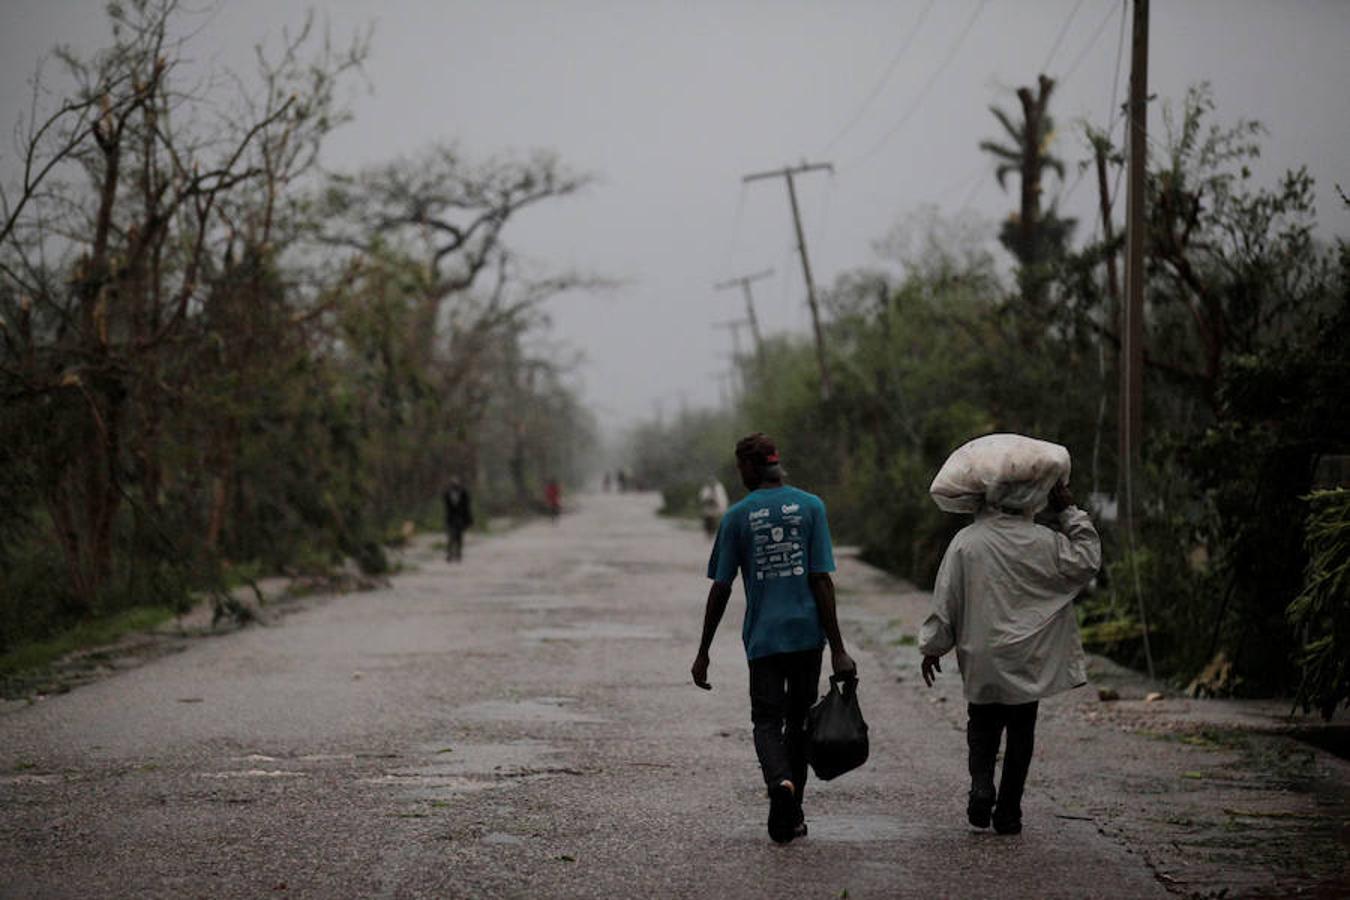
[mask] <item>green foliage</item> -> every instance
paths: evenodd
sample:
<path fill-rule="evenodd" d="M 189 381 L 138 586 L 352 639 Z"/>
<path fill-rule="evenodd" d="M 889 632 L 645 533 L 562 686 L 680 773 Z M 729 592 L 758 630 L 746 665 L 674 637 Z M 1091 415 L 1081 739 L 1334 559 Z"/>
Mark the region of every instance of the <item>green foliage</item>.
<path fill-rule="evenodd" d="M 1130 483 L 1138 525 L 1131 539 L 1102 524 L 1107 566 L 1079 611 L 1087 643 L 1130 664 L 1143 665 L 1143 617 L 1160 674 L 1183 684 L 1222 656 L 1231 685 L 1250 693 L 1288 692 L 1303 678 L 1305 702 L 1322 704 L 1339 690 L 1344 644 L 1328 637 L 1330 602 L 1318 594 L 1297 608 L 1315 619 L 1311 635 L 1296 635 L 1285 612 L 1305 580 L 1325 586 L 1310 566 L 1304 529 L 1313 474 L 1323 455 L 1350 453 L 1346 387 L 1350 381 L 1350 250 L 1342 243 L 1338 258 L 1315 240 L 1311 179 L 1300 169 L 1265 187 L 1253 183 L 1250 165 L 1263 130 L 1251 122 L 1215 126 L 1209 91 L 1201 85 L 1169 114 L 1166 144 L 1150 163 L 1144 456 Z M 768 340 L 765 373 L 747 364 L 741 374 L 746 389 L 723 432 L 767 431 L 777 439 L 792 481 L 826 498 L 837 540 L 859 544 L 866 558 L 928 584 L 950 536 L 963 520 L 939 513 L 926 495 L 930 479 L 953 448 L 980 433 L 1016 431 L 1063 443 L 1074 455 L 1073 487 L 1081 505 L 1097 494 L 1124 498 L 1116 453 L 1116 308 L 1103 279 L 1104 263 L 1122 248 L 1118 238 L 1075 248 L 1034 202 L 1043 253 L 1030 254 L 1010 239 L 1026 218 L 1011 218 L 1001 237 L 1017 263 L 1013 279 L 1002 279 L 987 249 L 991 239 L 966 222 L 925 217 L 881 243 L 884 259 L 901 265 L 847 273 L 828 294 L 825 339 L 835 387 L 822 403 L 813 344 L 797 337 Z M 1024 146 L 1026 125 L 998 112 L 1011 144 L 985 143 L 1001 178 L 1022 170 L 1057 170 L 1042 148 Z M 1121 158 L 1096 134 L 1109 165 Z M 706 422 L 690 416 L 680 426 L 707 431 Z M 662 438 L 673 445 L 694 440 L 675 432 Z M 718 439 L 729 464 L 732 439 Z"/>
<path fill-rule="evenodd" d="M 81 88 L 31 138 L 39 181 L 8 192 L 0 239 L 0 635 L 6 649 L 150 603 L 181 611 L 203 594 L 218 598 L 240 572 L 324 571 L 351 558 L 369 575 L 390 570 L 384 542 L 407 520 L 439 521 L 439 492 L 452 474 L 474 487 L 482 521 L 496 508 L 522 505 L 546 477 L 580 480 L 596 430 L 565 381 L 568 360 L 526 350 L 548 325 L 538 306 L 558 291 L 589 286 L 585 278 L 530 272 L 508 252 L 504 233 L 522 210 L 585 185 L 549 154 L 475 164 L 444 148 L 352 176 L 335 176 L 313 196 L 300 190 L 326 134 L 349 115 L 336 102 L 336 82 L 359 66 L 368 48 L 361 36 L 345 51 L 326 41 L 314 50 L 312 19 L 276 55 L 260 50 L 257 78 L 208 79 L 199 93 L 176 83 L 172 18 L 190 14 L 168 0 L 146 0 L 112 9 L 113 47 L 88 59 L 59 54 Z M 213 111 L 228 108 L 236 114 L 213 122 Z"/>
<path fill-rule="evenodd" d="M 1350 490 L 1342 489 L 1315 492 L 1308 498 L 1311 509 L 1306 530 L 1308 559 L 1307 573 L 1303 590 L 1288 608 L 1287 616 L 1300 640 L 1299 663 L 1303 672 L 1294 701 L 1306 711 L 1315 708 L 1328 720 L 1340 705 L 1350 705 Z"/>
<path fill-rule="evenodd" d="M 735 443 L 743 434 L 730 414 L 704 410 L 682 410 L 671 422 L 656 421 L 639 425 L 628 437 L 627 454 L 632 461 L 631 476 L 640 488 L 659 490 L 663 496 L 662 514 L 677 516 L 694 516 L 699 514 L 698 494 L 701 487 L 710 477 L 719 479 L 732 499 L 743 492 L 735 466 L 733 452 Z"/>
<path fill-rule="evenodd" d="M 60 632 L 59 636 L 49 639 L 32 639 L 16 644 L 16 649 L 0 652 L 0 679 L 47 666 L 74 651 L 106 645 L 126 634 L 153 628 L 169 620 L 174 614 L 172 610 L 162 607 L 134 607 L 112 615 L 84 621 Z"/>

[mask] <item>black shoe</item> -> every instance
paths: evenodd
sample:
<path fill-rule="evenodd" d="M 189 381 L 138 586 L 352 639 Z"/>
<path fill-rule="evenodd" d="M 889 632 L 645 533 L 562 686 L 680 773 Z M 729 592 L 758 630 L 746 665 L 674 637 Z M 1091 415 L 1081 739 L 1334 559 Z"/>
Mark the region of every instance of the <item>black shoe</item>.
<path fill-rule="evenodd" d="M 800 807 L 796 808 L 796 823 L 794 827 L 793 834 L 794 839 L 806 837 L 808 833 L 808 827 L 804 817 L 804 813 Z"/>
<path fill-rule="evenodd" d="M 1022 823 L 1020 813 L 1015 816 L 1003 816 L 996 810 L 992 817 L 992 824 L 995 832 L 1001 835 L 1016 835 L 1022 833 Z"/>
<path fill-rule="evenodd" d="M 767 826 L 770 838 L 777 843 L 788 843 L 795 837 L 796 823 L 796 811 L 793 788 L 789 782 L 782 782 L 769 788 L 770 809 Z"/>
<path fill-rule="evenodd" d="M 992 793 L 986 794 L 972 790 L 969 795 L 967 810 L 968 821 L 973 827 L 982 829 L 991 826 L 991 815 L 995 802 L 995 797 Z"/>

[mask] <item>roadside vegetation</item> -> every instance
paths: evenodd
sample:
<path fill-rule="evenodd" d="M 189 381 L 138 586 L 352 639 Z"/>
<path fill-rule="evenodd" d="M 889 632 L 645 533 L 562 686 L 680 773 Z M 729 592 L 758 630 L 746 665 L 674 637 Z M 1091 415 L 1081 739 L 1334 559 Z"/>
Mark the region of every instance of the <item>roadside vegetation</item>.
<path fill-rule="evenodd" d="M 509 250 L 509 227 L 535 205 L 563 201 L 590 181 L 548 153 L 478 159 L 447 143 L 358 172 L 329 172 L 319 166 L 324 142 L 350 118 L 342 100 L 368 53 L 369 34 L 335 45 L 308 19 L 278 43 L 259 46 L 256 72 L 203 72 L 195 62 L 210 32 L 196 33 L 201 17 L 168 0 L 109 3 L 110 42 L 88 59 L 58 48 L 33 87 L 32 112 L 17 124 L 17 153 L 4 156 L 0 202 L 0 650 L 7 668 L 48 652 L 136 621 L 145 606 L 179 613 L 204 595 L 229 612 L 228 588 L 258 574 L 320 572 L 353 558 L 367 574 L 386 570 L 385 542 L 401 536 L 405 520 L 439 528 L 439 494 L 451 475 L 474 487 L 478 518 L 530 508 L 545 478 L 578 479 L 595 441 L 595 425 L 564 382 L 569 360 L 536 339 L 548 327 L 540 305 L 559 293 L 599 286 L 579 273 L 540 270 Z"/>
<path fill-rule="evenodd" d="M 1095 649 L 1142 669 L 1145 617 L 1158 672 L 1200 693 L 1289 696 L 1328 715 L 1350 698 L 1345 491 L 1314 495 L 1319 482 L 1345 481 L 1327 466 L 1350 452 L 1350 341 L 1350 245 L 1317 239 L 1313 180 L 1301 169 L 1263 185 L 1251 173 L 1264 130 L 1254 122 L 1223 123 L 1204 85 L 1165 105 L 1167 129 L 1150 150 L 1147 181 L 1145 447 L 1130 489 L 1139 525 L 1130 543 L 1111 515 L 1124 498 L 1116 436 L 1123 229 L 1108 212 L 1095 224 L 1060 217 L 1056 202 L 1074 168 L 1050 154 L 1049 79 L 1017 92 L 1036 123 L 993 109 L 999 139 L 982 142 L 1000 185 L 1020 184 L 1020 203 L 998 227 L 930 210 L 913 216 L 877 244 L 877 265 L 841 275 L 827 293 L 824 343 L 833 389 L 824 398 L 815 347 L 808 337 L 779 335 L 736 361 L 737 398 L 731 409 L 693 412 L 634 431 L 632 461 L 638 480 L 662 488 L 672 509 L 690 501 L 690 484 L 716 471 L 733 494 L 741 492 L 729 452 L 739 434 L 762 429 L 777 438 L 792 480 L 826 499 L 837 540 L 858 544 L 866 558 L 926 586 L 961 518 L 940 513 L 927 496 L 927 486 L 949 452 L 972 436 L 1001 431 L 1021 432 L 1065 444 L 1074 455 L 1073 492 L 1102 522 L 1107 561 L 1096 591 L 1079 605 L 1085 636 Z M 1082 131 L 1080 171 L 1099 185 L 1103 209 L 1123 208 L 1123 198 L 1110 192 L 1124 159 L 1106 135 Z"/>

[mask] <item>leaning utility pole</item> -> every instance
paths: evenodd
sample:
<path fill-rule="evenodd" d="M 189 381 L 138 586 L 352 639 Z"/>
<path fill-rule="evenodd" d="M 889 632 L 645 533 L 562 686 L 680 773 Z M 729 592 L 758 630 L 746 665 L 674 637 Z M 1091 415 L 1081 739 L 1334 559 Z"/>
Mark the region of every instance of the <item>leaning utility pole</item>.
<path fill-rule="evenodd" d="M 1137 554 L 1133 553 L 1135 532 L 1133 482 L 1142 441 L 1143 328 L 1146 162 L 1148 28 L 1149 0 L 1133 0 L 1134 5 L 1130 91 L 1128 106 L 1129 139 L 1127 216 L 1126 295 L 1122 304 L 1120 365 L 1119 462 L 1123 491 L 1118 495 L 1121 518 L 1131 553 L 1131 566 L 1138 566 Z M 1145 655 L 1150 678 L 1155 674 L 1149 639 L 1149 628 L 1144 600 L 1135 571 L 1135 585 Z"/>
<path fill-rule="evenodd" d="M 746 320 L 749 324 L 757 355 L 762 360 L 763 343 L 754 306 L 750 283 L 771 276 L 774 270 L 770 269 L 762 272 L 730 279 L 713 285 L 715 290 L 723 290 L 739 286 L 743 291 L 746 308 Z"/>
<path fill-rule="evenodd" d="M 831 384 L 825 352 L 823 335 L 813 281 L 803 233 L 795 190 L 794 175 L 817 170 L 826 170 L 833 174 L 833 166 L 828 163 L 803 163 L 798 166 L 744 176 L 743 183 L 769 178 L 784 177 L 786 181 L 807 291 L 809 305 L 812 318 L 821 384 L 822 399 L 828 400 L 831 393 Z"/>

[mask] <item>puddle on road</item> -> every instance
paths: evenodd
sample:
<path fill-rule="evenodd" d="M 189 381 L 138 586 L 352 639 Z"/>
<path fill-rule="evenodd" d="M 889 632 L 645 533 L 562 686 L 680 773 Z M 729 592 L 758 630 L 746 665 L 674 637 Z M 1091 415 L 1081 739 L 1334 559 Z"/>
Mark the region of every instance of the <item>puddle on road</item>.
<path fill-rule="evenodd" d="M 62 783 L 65 779 L 63 775 L 53 774 L 43 774 L 29 773 L 0 777 L 0 785 L 46 785 Z"/>
<path fill-rule="evenodd" d="M 401 770 L 358 780 L 363 784 L 392 786 L 404 789 L 410 799 L 439 799 L 448 794 L 459 794 L 476 792 L 497 788 L 513 786 L 515 782 L 478 779 L 455 775 L 440 771 L 445 767 L 433 766 L 417 770 Z"/>
<path fill-rule="evenodd" d="M 552 594 L 523 593 L 499 595 L 484 598 L 482 606 L 502 606 L 517 610 L 543 611 L 548 610 L 572 610 L 585 608 L 590 603 L 587 597 Z"/>
<path fill-rule="evenodd" d="M 483 836 L 480 843 L 491 845 L 520 845 L 525 843 L 524 839 L 518 836 L 501 832 L 493 832 Z"/>
<path fill-rule="evenodd" d="M 622 570 L 611 564 L 595 561 L 582 561 L 572 566 L 565 577 L 572 578 L 602 578 L 609 579 L 616 578 L 622 574 Z"/>
<path fill-rule="evenodd" d="M 527 739 L 503 743 L 483 744 L 463 744 L 452 741 L 425 745 L 422 750 L 426 755 L 435 757 L 437 767 L 461 775 L 494 776 L 510 776 L 548 770 L 558 750 L 548 743 Z"/>
<path fill-rule="evenodd" d="M 531 629 L 522 633 L 522 637 L 531 641 L 578 641 L 616 639 L 649 640 L 665 640 L 672 636 L 667 632 L 644 626 L 607 622 L 593 622 L 572 625 Z"/>
<path fill-rule="evenodd" d="M 300 778 L 307 777 L 307 773 L 283 770 L 248 769 L 246 770 L 233 770 L 210 773 L 199 773 L 199 777 L 215 779 L 253 778 Z"/>
<path fill-rule="evenodd" d="M 526 739 L 511 742 L 488 744 L 467 744 L 441 743 L 424 745 L 422 752 L 426 761 L 420 764 L 390 770 L 381 775 L 363 779 L 362 783 L 401 787 L 410 800 L 438 800 L 450 795 L 513 787 L 562 774 L 581 774 L 556 760 L 558 750 L 547 743 Z"/>
<path fill-rule="evenodd" d="M 565 708 L 575 701 L 570 698 L 542 697 L 523 700 L 497 700 L 480 702 L 460 708 L 457 714 L 460 718 L 482 721 L 538 723 L 593 723 L 604 722 L 602 718 Z"/>

